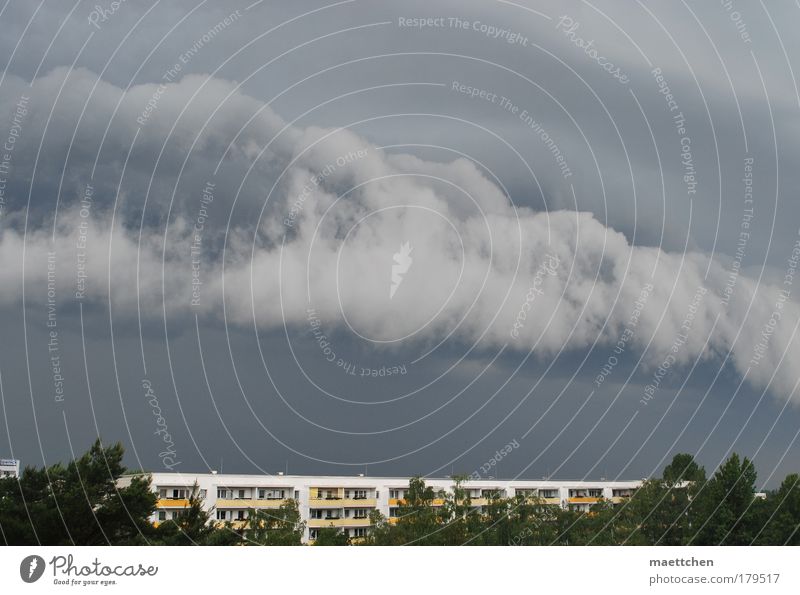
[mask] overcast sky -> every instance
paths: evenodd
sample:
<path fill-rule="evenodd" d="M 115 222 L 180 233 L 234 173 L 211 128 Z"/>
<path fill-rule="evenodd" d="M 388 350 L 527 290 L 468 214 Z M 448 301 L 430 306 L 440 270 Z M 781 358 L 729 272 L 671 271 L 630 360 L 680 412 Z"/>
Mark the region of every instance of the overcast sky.
<path fill-rule="evenodd" d="M 182 2 L 44 2 L 0 4 L 0 352 L 0 454 L 38 465 L 68 459 L 99 437 L 126 444 L 129 466 L 154 470 L 395 475 L 473 473 L 511 441 L 519 444 L 489 474 L 509 478 L 640 478 L 659 471 L 675 452 L 692 452 L 711 471 L 733 450 L 755 459 L 761 483 L 772 486 L 798 465 L 800 416 L 797 264 L 800 254 L 798 38 L 793 30 L 800 8 L 791 2 L 508 2 L 504 1 Z"/>

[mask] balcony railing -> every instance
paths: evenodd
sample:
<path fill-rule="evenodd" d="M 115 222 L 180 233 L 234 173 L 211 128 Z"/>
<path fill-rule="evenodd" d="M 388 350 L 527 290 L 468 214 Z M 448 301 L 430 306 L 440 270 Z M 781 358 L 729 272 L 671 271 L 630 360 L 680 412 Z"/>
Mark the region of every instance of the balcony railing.
<path fill-rule="evenodd" d="M 157 508 L 189 508 L 189 500 L 185 498 L 159 498 L 156 504 Z"/>
<path fill-rule="evenodd" d="M 340 527 L 357 527 L 370 526 L 370 522 L 369 518 L 349 518 L 327 519 L 309 519 L 308 526 L 311 528 Z"/>
<path fill-rule="evenodd" d="M 599 497 L 578 496 L 574 497 L 570 497 L 568 501 L 570 503 L 597 503 L 603 498 Z"/>
<path fill-rule="evenodd" d="M 320 498 L 311 498 L 309 501 L 309 508 L 348 508 L 369 507 L 373 508 L 377 506 L 377 500 L 374 498 L 355 499 L 357 498 L 340 498 L 334 499 Z"/>
<path fill-rule="evenodd" d="M 389 498 L 389 507 L 402 506 L 407 505 L 407 502 L 403 499 L 395 499 Z M 444 498 L 436 498 L 431 501 L 431 506 L 438 507 L 444 505 Z"/>
<path fill-rule="evenodd" d="M 219 508 L 278 508 L 289 499 L 220 499 L 218 498 L 216 502 L 216 507 Z"/>

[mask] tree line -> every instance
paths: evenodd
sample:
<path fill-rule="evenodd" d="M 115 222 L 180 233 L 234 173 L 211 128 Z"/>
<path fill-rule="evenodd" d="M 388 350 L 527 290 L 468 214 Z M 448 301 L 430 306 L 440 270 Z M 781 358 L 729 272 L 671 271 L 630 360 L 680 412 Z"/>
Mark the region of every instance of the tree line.
<path fill-rule="evenodd" d="M 454 477 L 452 491 L 437 492 L 420 477 L 412 478 L 393 518 L 385 518 L 377 509 L 370 514 L 371 528 L 367 536 L 353 541 L 334 527 L 319 529 L 314 545 L 800 545 L 800 475 L 788 474 L 778 489 L 757 496 L 754 463 L 733 453 L 710 478 L 690 454 L 677 454 L 660 477 L 648 479 L 628 498 L 619 504 L 601 499 L 587 511 L 566 509 L 534 497 L 492 495 L 485 506 L 475 507 L 464 485 L 465 477 Z M 124 450 L 121 444 L 104 447 L 98 439 L 85 455 L 65 465 L 57 464 L 44 468 L 26 467 L 19 478 L 0 478 L 0 537 L 6 545 L 300 545 L 306 528 L 295 500 L 286 500 L 278 509 L 252 509 L 244 524 L 220 523 L 211 519 L 212 511 L 205 510 L 195 485 L 187 506 L 177 518 L 152 524 L 157 500 L 148 474 L 134 474 L 128 485 L 121 487 L 117 481 L 129 471 L 122 464 Z"/>

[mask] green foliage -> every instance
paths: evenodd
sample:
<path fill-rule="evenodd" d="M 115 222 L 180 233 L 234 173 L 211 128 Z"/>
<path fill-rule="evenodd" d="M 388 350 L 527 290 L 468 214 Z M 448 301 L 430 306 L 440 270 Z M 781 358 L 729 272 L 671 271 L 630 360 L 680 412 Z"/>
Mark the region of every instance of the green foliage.
<path fill-rule="evenodd" d="M 746 545 L 752 542 L 758 530 L 753 524 L 753 516 L 749 513 L 754 510 L 756 472 L 753 463 L 746 458 L 740 461 L 739 457 L 735 452 L 695 494 L 690 508 L 693 534 L 687 542 L 691 544 L 714 545 Z"/>
<path fill-rule="evenodd" d="M 189 500 L 189 506 L 181 511 L 178 517 L 160 523 L 151 542 L 154 545 L 224 545 L 237 543 L 241 542 L 241 536 L 232 527 L 229 523 L 218 526 L 211 522 L 211 513 L 204 509 L 202 500 L 199 496 L 198 484 L 194 484 Z"/>
<path fill-rule="evenodd" d="M 301 519 L 297 501 L 292 499 L 283 502 L 279 508 L 274 510 L 268 509 L 250 509 L 244 536 L 248 544 L 257 545 L 301 545 L 301 541 L 305 528 L 305 523 Z"/>
<path fill-rule="evenodd" d="M 674 456 L 672 462 L 664 468 L 663 477 L 663 481 L 672 486 L 677 485 L 683 482 L 701 482 L 705 481 L 706 477 L 705 469 L 699 466 L 690 454 L 682 453 Z"/>
<path fill-rule="evenodd" d="M 377 512 L 372 517 L 373 530 L 366 543 L 378 545 L 665 545 L 800 544 L 800 475 L 789 475 L 779 490 L 763 499 L 755 497 L 755 469 L 749 460 L 732 455 L 708 481 L 704 470 L 689 454 L 677 454 L 665 469 L 663 477 L 646 480 L 623 504 L 600 500 L 587 512 L 568 510 L 520 495 L 510 498 L 493 497 L 479 509 L 473 505 L 463 485 L 464 478 L 455 476 L 452 492 L 445 495 L 442 506 L 433 506 L 434 492 L 419 478 L 412 478 L 405 502 L 398 510 L 398 518 L 389 521 Z"/>
<path fill-rule="evenodd" d="M 418 477 L 410 478 L 409 487 L 406 496 L 399 508 L 396 522 L 387 526 L 386 530 L 387 540 L 378 544 L 383 545 L 400 545 L 405 544 L 428 545 L 443 545 L 439 531 L 442 527 L 442 515 L 439 509 L 433 505 L 437 495 L 433 489 L 425 484 L 424 480 Z"/>
<path fill-rule="evenodd" d="M 782 483 L 778 491 L 769 495 L 766 501 L 756 500 L 755 515 L 758 520 L 753 524 L 760 528 L 760 533 L 757 537 L 756 543 L 763 545 L 800 545 L 800 475 L 795 473 L 787 476 Z"/>
<path fill-rule="evenodd" d="M 326 527 L 318 530 L 317 537 L 313 544 L 316 546 L 338 546 L 349 545 L 350 541 L 347 535 L 344 534 L 342 530 L 334 527 Z"/>
<path fill-rule="evenodd" d="M 26 467 L 19 479 L 11 478 L 0 480 L 0 524 L 5 542 L 10 545 L 123 545 L 143 542 L 154 532 L 148 517 L 155 511 L 156 497 L 150 489 L 150 477 L 145 475 L 134 477 L 127 487 L 118 487 L 117 480 L 127 471 L 122 464 L 124 449 L 120 443 L 103 448 L 99 438 L 86 454 L 64 466 L 60 463 L 41 469 Z"/>
<path fill-rule="evenodd" d="M 664 470 L 663 477 L 645 480 L 632 496 L 619 504 L 601 500 L 588 511 L 567 510 L 538 498 L 519 494 L 509 499 L 490 493 L 483 506 L 476 506 L 464 484 L 466 477 L 454 476 L 452 490 L 437 493 L 419 477 L 412 478 L 394 517 L 387 520 L 377 509 L 370 513 L 371 528 L 366 538 L 352 542 L 338 527 L 320 528 L 315 545 L 604 545 L 800 545 L 800 474 L 789 474 L 778 489 L 762 498 L 755 495 L 756 472 L 752 462 L 733 453 L 709 479 L 690 454 L 677 454 Z M 120 444 L 104 447 L 98 439 L 86 454 L 66 465 L 57 464 L 41 469 L 27 467 L 19 478 L 0 479 L 0 535 L 8 545 L 139 545 L 300 545 L 305 529 L 296 500 L 286 500 L 279 508 L 251 510 L 243 527 L 214 521 L 201 500 L 197 484 L 192 488 L 189 504 L 179 516 L 154 526 L 150 522 L 157 501 L 147 474 L 127 475 L 122 462 L 124 451 Z"/>

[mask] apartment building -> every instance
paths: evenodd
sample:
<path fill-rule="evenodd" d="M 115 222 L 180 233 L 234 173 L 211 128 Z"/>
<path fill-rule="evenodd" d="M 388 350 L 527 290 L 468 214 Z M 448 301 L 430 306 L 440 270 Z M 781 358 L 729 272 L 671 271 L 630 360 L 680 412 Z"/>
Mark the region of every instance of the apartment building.
<path fill-rule="evenodd" d="M 366 536 L 370 526 L 370 513 L 376 509 L 391 521 L 397 518 L 409 485 L 409 477 L 326 476 L 199 474 L 155 472 L 152 476 L 152 485 L 158 496 L 157 509 L 152 521 L 156 523 L 178 517 L 189 505 L 189 498 L 195 482 L 205 507 L 218 522 L 231 521 L 235 527 L 244 526 L 250 510 L 277 508 L 287 499 L 296 499 L 302 520 L 306 522 L 304 542 L 314 542 L 321 527 L 337 527 L 354 540 Z M 587 512 L 592 505 L 604 499 L 616 504 L 631 496 L 641 481 L 614 481 L 472 480 L 464 481 L 463 487 L 469 494 L 472 508 L 479 512 L 494 497 L 513 497 L 520 494 L 543 499 L 545 503 Z M 448 478 L 425 478 L 425 483 L 441 496 L 451 491 L 453 482 Z M 433 500 L 433 506 L 441 506 L 444 502 L 442 496 Z M 121 480 L 123 484 L 130 481 L 128 477 Z"/>
<path fill-rule="evenodd" d="M 20 461 L 16 459 L 0 459 L 0 478 L 12 477 L 19 478 L 19 471 Z"/>

